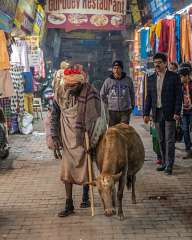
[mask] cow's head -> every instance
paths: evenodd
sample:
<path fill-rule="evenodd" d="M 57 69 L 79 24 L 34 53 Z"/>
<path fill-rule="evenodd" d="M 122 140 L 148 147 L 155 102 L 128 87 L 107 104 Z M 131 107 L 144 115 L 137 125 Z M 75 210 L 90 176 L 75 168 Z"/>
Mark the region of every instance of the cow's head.
<path fill-rule="evenodd" d="M 103 174 L 97 177 L 96 181 L 94 181 L 93 185 L 97 186 L 98 190 L 99 193 L 104 206 L 105 215 L 107 216 L 111 216 L 116 214 L 115 206 L 116 204 L 116 195 L 115 184 L 119 179 L 122 174 L 123 173 L 121 173 L 113 175 Z"/>

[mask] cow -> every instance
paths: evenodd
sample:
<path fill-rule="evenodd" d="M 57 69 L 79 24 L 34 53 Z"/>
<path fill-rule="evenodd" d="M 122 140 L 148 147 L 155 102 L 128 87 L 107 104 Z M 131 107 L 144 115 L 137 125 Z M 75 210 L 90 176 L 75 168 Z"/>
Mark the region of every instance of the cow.
<path fill-rule="evenodd" d="M 115 183 L 118 182 L 117 200 L 118 208 L 118 215 L 121 221 L 124 219 L 122 205 L 123 191 L 126 184 L 128 189 L 132 188 L 132 203 L 136 204 L 135 186 L 136 178 L 136 174 L 142 167 L 144 162 L 145 154 L 144 147 L 142 141 L 140 137 L 133 127 L 123 123 L 121 123 L 109 128 L 106 132 L 101 138 L 98 144 L 96 151 L 96 161 L 100 174 L 95 181 L 94 180 L 91 184 L 98 187 L 97 188 L 104 206 L 104 212 L 106 216 L 111 216 L 116 214 L 116 192 Z"/>

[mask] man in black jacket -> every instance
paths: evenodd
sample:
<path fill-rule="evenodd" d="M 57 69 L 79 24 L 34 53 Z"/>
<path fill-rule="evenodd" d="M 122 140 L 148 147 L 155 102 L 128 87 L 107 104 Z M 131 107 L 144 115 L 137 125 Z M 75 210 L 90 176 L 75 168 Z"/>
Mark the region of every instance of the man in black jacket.
<path fill-rule="evenodd" d="M 181 81 L 177 73 L 172 72 L 167 69 L 167 56 L 163 53 L 157 53 L 154 57 L 154 64 L 156 72 L 152 75 L 148 77 L 147 82 L 147 95 L 145 101 L 144 118 L 144 122 L 148 124 L 149 120 L 150 111 L 152 110 L 153 121 L 154 121 L 159 136 L 160 148 L 162 156 L 162 165 L 156 170 L 161 171 L 165 171 L 168 175 L 172 175 L 172 170 L 175 159 L 175 135 L 176 123 L 179 119 L 182 105 L 182 88 Z"/>

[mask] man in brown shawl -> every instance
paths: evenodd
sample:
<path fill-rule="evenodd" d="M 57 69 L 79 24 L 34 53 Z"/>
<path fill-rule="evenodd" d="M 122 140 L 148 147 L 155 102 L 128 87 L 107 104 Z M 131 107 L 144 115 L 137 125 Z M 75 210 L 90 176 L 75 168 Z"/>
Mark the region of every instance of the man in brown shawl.
<path fill-rule="evenodd" d="M 65 183 L 66 197 L 66 204 L 64 210 L 57 215 L 60 217 L 66 217 L 74 212 L 74 208 L 72 196 L 72 188 L 73 184 L 77 184 L 81 185 L 87 182 L 88 180 L 87 151 L 85 143 L 85 130 L 88 134 L 90 139 L 90 146 L 94 148 L 93 143 L 95 139 L 92 142 L 93 136 L 94 128 L 98 119 L 101 117 L 101 104 L 99 95 L 95 88 L 87 82 L 83 74 L 79 73 L 73 73 L 73 69 L 71 69 L 66 71 L 64 79 L 64 83 L 60 85 L 55 96 L 55 100 L 53 104 L 51 127 L 52 136 L 55 147 L 58 151 L 62 148 L 62 152 L 60 156 L 62 157 L 61 170 L 61 180 Z M 83 191 L 88 194 L 87 188 Z"/>

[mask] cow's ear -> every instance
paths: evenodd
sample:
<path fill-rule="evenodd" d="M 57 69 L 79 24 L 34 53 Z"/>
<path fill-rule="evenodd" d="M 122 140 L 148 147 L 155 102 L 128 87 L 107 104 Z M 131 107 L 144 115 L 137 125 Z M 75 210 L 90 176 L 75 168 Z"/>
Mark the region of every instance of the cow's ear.
<path fill-rule="evenodd" d="M 117 182 L 121 176 L 122 174 L 122 172 L 119 173 L 114 175 L 112 175 L 112 176 L 115 182 Z"/>

